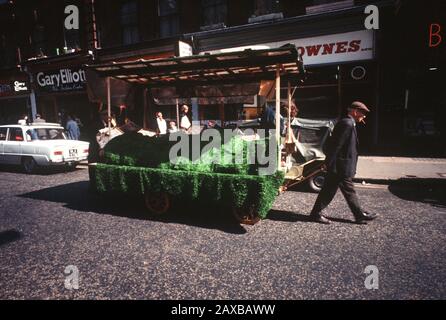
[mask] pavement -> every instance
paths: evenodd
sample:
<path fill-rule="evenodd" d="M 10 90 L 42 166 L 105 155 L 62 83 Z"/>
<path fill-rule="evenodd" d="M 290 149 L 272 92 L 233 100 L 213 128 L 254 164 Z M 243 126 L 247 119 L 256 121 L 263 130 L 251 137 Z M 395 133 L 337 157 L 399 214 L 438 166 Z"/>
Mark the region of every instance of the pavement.
<path fill-rule="evenodd" d="M 357 173 L 355 178 L 356 182 L 373 183 L 380 183 L 387 184 L 401 179 L 422 180 L 438 180 L 441 182 L 446 182 L 446 159 L 434 158 L 420 158 L 398 157 L 384 157 L 362 156 L 359 157 Z"/>

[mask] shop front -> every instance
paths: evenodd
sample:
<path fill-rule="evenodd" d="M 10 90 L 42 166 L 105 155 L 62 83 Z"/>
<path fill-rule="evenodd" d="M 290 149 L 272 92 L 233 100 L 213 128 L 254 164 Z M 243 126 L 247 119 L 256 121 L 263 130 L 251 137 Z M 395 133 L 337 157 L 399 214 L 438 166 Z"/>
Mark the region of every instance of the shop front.
<path fill-rule="evenodd" d="M 118 125 L 122 125 L 127 119 L 142 127 L 155 129 L 156 123 L 155 112 L 160 111 L 164 112 L 166 118 L 174 117 L 174 106 L 161 106 L 157 105 L 146 88 L 141 84 L 122 81 L 118 79 L 110 79 L 110 91 L 111 109 Z M 159 39 L 115 48 L 98 49 L 96 55 L 95 64 L 114 63 L 124 63 L 145 60 L 168 58 L 180 55 L 185 50 L 179 44 L 178 38 Z M 94 72 L 87 71 L 87 89 L 89 100 L 97 106 L 96 110 L 106 110 L 107 102 L 107 90 L 106 79 L 98 77 Z"/>
<path fill-rule="evenodd" d="M 19 72 L 11 73 L 9 77 L 0 78 L 0 125 L 9 124 L 14 124 L 25 115 L 29 115 L 29 100 L 30 86 L 26 75 Z"/>
<path fill-rule="evenodd" d="M 85 134 L 88 124 L 92 122 L 93 116 L 98 107 L 96 103 L 91 103 L 88 98 L 87 89 L 87 79 L 84 64 L 92 61 L 92 56 L 81 53 L 76 53 L 68 55 L 28 61 L 26 64 L 27 69 L 32 78 L 32 87 L 34 91 L 36 99 L 36 111 L 44 119 L 48 122 L 60 123 L 65 127 L 68 115 L 74 116 L 77 120 L 81 130 L 81 138 L 85 139 Z"/>
<path fill-rule="evenodd" d="M 303 83 L 296 84 L 294 98 L 299 111 L 299 117 L 320 119 L 327 118 L 337 118 L 352 101 L 360 100 L 367 104 L 373 111 L 366 127 L 360 128 L 363 138 L 361 142 L 364 151 L 370 150 L 372 146 L 377 144 L 378 128 L 377 76 L 378 64 L 376 60 L 376 33 L 372 30 L 344 30 L 345 32 L 334 33 L 298 38 L 290 38 L 290 35 L 282 34 L 280 41 L 269 42 L 247 43 L 241 46 L 230 46 L 201 50 L 200 54 L 236 51 L 248 49 L 252 50 L 277 48 L 290 44 L 296 45 L 303 60 L 306 71 L 306 77 Z M 235 106 L 235 108 L 241 109 L 239 120 L 245 119 L 247 114 L 251 117 L 258 117 L 259 113 L 254 112 L 252 107 Z M 286 92 L 286 84 L 282 84 L 282 90 Z M 259 103 L 257 109 L 260 113 Z M 254 34 L 254 30 L 248 31 Z M 251 39 L 248 35 L 245 39 Z M 253 36 L 252 39 L 260 39 Z"/>
<path fill-rule="evenodd" d="M 445 30 L 446 26 L 446 2 L 427 0 L 420 6 L 408 1 L 399 10 L 388 33 L 385 52 L 382 58 L 382 70 L 381 91 L 382 95 L 381 130 L 381 139 L 386 149 L 396 154 L 426 157 L 446 157 L 446 135 L 444 121 L 446 117 L 446 44 Z"/>

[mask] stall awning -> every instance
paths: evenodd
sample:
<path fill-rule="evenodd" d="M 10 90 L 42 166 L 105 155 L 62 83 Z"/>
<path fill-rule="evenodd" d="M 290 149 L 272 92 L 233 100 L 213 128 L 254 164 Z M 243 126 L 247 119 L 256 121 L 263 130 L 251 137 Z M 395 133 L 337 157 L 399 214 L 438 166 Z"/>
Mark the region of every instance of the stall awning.
<path fill-rule="evenodd" d="M 262 80 L 270 80 L 274 79 L 278 65 L 280 65 L 282 77 L 296 79 L 303 70 L 303 65 L 295 46 L 289 45 L 282 48 L 262 50 L 246 50 L 238 52 L 222 53 L 218 54 L 148 60 L 140 60 L 132 62 L 113 63 L 90 65 L 85 65 L 89 69 L 95 71 L 101 77 L 111 77 L 132 83 L 144 85 L 152 88 L 163 87 L 186 87 L 219 84 L 253 83 Z"/>

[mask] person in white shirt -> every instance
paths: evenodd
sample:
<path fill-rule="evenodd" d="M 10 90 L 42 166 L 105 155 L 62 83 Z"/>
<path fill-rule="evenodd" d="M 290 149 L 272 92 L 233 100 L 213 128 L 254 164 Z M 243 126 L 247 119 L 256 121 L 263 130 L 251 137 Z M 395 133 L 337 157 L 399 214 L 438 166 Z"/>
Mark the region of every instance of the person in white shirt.
<path fill-rule="evenodd" d="M 18 120 L 18 124 L 21 125 L 27 125 L 28 123 L 28 117 L 25 113 L 25 115 L 23 115 L 21 119 Z"/>
<path fill-rule="evenodd" d="M 189 107 L 187 105 L 183 105 L 182 108 L 182 112 L 180 124 L 180 129 L 186 132 L 189 132 L 192 126 L 188 116 Z"/>
<path fill-rule="evenodd" d="M 163 120 L 163 115 L 161 112 L 157 112 L 156 115 L 157 125 L 158 129 L 158 133 L 161 135 L 167 134 L 167 124 L 165 120 L 164 118 Z"/>

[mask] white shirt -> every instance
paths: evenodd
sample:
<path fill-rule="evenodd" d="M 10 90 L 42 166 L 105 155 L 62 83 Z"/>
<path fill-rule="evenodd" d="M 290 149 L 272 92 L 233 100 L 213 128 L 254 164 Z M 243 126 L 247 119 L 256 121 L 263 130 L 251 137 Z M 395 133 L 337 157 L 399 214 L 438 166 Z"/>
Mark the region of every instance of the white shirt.
<path fill-rule="evenodd" d="M 167 132 L 167 124 L 165 120 L 163 119 L 157 118 L 157 123 L 160 134 L 166 134 Z"/>
<path fill-rule="evenodd" d="M 177 127 L 172 127 L 174 128 L 169 128 L 168 131 L 170 133 L 174 133 L 178 132 L 178 131 Z"/>
<path fill-rule="evenodd" d="M 180 126 L 183 129 L 187 130 L 191 127 L 191 123 L 189 119 L 185 114 L 181 119 Z"/>

